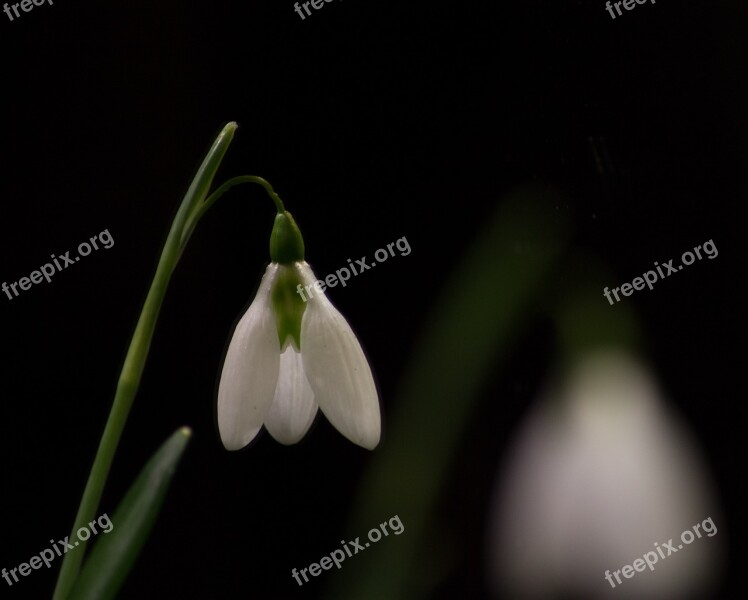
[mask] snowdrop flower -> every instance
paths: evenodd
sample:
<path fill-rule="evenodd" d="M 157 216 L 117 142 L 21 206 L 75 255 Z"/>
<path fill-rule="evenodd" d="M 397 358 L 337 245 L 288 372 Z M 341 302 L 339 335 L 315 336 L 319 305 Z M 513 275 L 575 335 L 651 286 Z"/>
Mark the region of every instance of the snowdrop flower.
<path fill-rule="evenodd" d="M 490 565 L 496 589 L 508 592 L 510 597 L 545 598 L 683 599 L 707 586 L 718 568 L 721 539 L 706 536 L 678 551 L 681 533 L 711 517 L 717 527 L 722 520 L 715 506 L 703 464 L 689 435 L 665 406 L 651 376 L 643 366 L 624 354 L 598 354 L 589 357 L 568 374 L 566 381 L 531 412 L 519 436 L 498 489 L 494 509 Z M 678 553 L 619 582 L 610 573 L 621 568 L 673 538 Z"/>
<path fill-rule="evenodd" d="M 254 439 L 263 424 L 275 440 L 284 444 L 293 444 L 302 439 L 314 420 L 318 407 L 339 432 L 354 443 L 368 449 L 376 447 L 380 438 L 380 411 L 378 394 L 368 362 L 357 338 L 345 319 L 323 294 L 316 294 L 305 303 L 297 292 L 298 286 L 312 285 L 317 279 L 304 258 L 304 244 L 299 229 L 289 212 L 278 210 L 270 241 L 271 262 L 266 270 L 254 300 L 237 324 L 227 352 L 220 379 L 217 404 L 219 433 L 227 450 L 239 450 Z"/>

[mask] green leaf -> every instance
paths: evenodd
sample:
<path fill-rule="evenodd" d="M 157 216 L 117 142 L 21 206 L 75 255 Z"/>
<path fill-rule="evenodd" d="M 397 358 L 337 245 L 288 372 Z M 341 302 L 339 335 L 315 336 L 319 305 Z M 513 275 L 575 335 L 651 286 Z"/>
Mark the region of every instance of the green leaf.
<path fill-rule="evenodd" d="M 180 249 L 184 247 L 198 221 L 197 217 L 201 212 L 201 206 L 206 200 L 215 175 L 232 141 L 238 125 L 233 121 L 226 124 L 207 153 L 184 197 L 174 221 L 173 230 L 179 234 L 178 241 Z"/>
<path fill-rule="evenodd" d="M 101 533 L 72 590 L 68 600 L 103 600 L 114 598 L 125 580 L 148 536 L 154 524 L 177 466 L 191 433 L 189 428 L 184 427 L 175 432 L 150 459 L 111 518 L 113 529 L 108 533 Z"/>

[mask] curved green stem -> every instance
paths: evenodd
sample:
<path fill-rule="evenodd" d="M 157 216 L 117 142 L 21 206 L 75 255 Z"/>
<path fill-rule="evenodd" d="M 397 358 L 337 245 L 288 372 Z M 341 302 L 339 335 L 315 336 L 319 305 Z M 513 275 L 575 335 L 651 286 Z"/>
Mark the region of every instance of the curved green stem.
<path fill-rule="evenodd" d="M 229 180 L 223 184 L 204 201 L 204 210 L 201 211 L 201 215 L 226 191 L 235 185 L 243 183 L 254 183 L 262 186 L 274 202 L 279 213 L 285 212 L 285 208 L 283 202 L 274 190 L 271 184 L 263 178 L 258 176 L 238 176 Z"/>
<path fill-rule="evenodd" d="M 187 218 L 182 236 L 181 245 L 185 245 L 196 225 L 199 221 L 210 208 L 223 194 L 236 185 L 244 183 L 254 183 L 262 186 L 273 201 L 279 214 L 285 212 L 285 208 L 283 202 L 274 190 L 271 184 L 261 177 L 255 176 L 237 176 L 225 182 L 200 204 L 196 205 L 191 215 Z"/>
<path fill-rule="evenodd" d="M 237 125 L 232 122 L 224 127 L 203 161 L 178 210 L 163 248 L 160 259 L 127 353 L 118 382 L 113 403 L 83 494 L 75 520 L 71 536 L 76 537 L 75 532 L 95 518 L 109 471 L 129 413 L 140 383 L 159 312 L 165 296 L 169 282 L 191 230 L 197 222 L 191 218 L 197 207 L 202 206 L 210 188 L 214 176 L 230 144 Z M 85 552 L 86 542 L 82 542 L 75 550 L 65 554 L 52 600 L 66 600 L 78 575 Z"/>
<path fill-rule="evenodd" d="M 139 386 L 159 313 L 173 272 L 186 245 L 196 225 L 215 201 L 233 186 L 242 183 L 255 183 L 263 186 L 274 202 L 279 213 L 285 212 L 284 205 L 269 183 L 259 176 L 241 176 L 230 179 L 208 196 L 213 178 L 230 144 L 237 125 L 232 121 L 226 125 L 215 141 L 200 167 L 187 192 L 174 219 L 127 353 L 117 386 L 114 401 L 89 476 L 75 520 L 72 536 L 95 517 L 104 487 L 130 410 Z M 66 600 L 78 575 L 85 552 L 86 541 L 75 551 L 65 555 L 52 600 Z"/>

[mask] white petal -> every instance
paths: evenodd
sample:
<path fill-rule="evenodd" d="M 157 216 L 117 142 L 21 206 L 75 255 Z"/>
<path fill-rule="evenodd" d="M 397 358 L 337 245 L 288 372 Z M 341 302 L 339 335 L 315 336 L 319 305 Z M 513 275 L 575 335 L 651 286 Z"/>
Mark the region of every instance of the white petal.
<path fill-rule="evenodd" d="M 288 344 L 285 351 L 281 354 L 278 381 L 271 407 L 265 419 L 265 426 L 274 439 L 280 443 L 288 445 L 296 443 L 302 439 L 307 432 L 315 417 L 318 407 L 314 399 L 314 394 L 307 380 L 304 370 L 300 353 L 295 350 L 293 344 Z"/>
<path fill-rule="evenodd" d="M 266 270 L 255 299 L 238 323 L 229 346 L 223 368 L 218 390 L 218 424 L 222 442 L 227 450 L 238 450 L 245 446 L 255 437 L 262 425 L 272 401 L 278 378 L 280 359 L 280 346 L 275 318 L 270 301 L 270 289 L 278 266 L 272 263 Z"/>
<path fill-rule="evenodd" d="M 379 399 L 369 364 L 355 335 L 345 319 L 323 294 L 318 294 L 308 300 L 301 323 L 301 351 L 305 372 L 320 408 L 330 422 L 349 440 L 367 449 L 373 449 L 379 443 L 381 427 Z M 298 267 L 305 284 L 312 283 L 316 278 L 306 263 L 300 263 Z"/>

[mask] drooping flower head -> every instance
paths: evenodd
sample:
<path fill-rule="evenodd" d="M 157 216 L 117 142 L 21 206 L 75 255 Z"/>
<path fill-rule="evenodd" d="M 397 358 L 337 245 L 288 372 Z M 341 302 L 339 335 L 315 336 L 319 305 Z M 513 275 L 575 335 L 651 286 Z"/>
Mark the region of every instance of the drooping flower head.
<path fill-rule="evenodd" d="M 270 240 L 270 262 L 263 276 L 256 297 L 237 324 L 225 358 L 218 393 L 218 426 L 223 445 L 229 450 L 241 449 L 253 440 L 263 425 L 276 440 L 284 444 L 294 444 L 302 439 L 314 420 L 318 407 L 339 432 L 354 443 L 371 450 L 379 443 L 381 427 L 379 399 L 369 364 L 358 340 L 346 320 L 322 293 L 303 299 L 297 290 L 314 284 L 316 277 L 304 258 L 304 242 L 298 227 L 290 213 L 282 209 L 277 214 Z"/>

